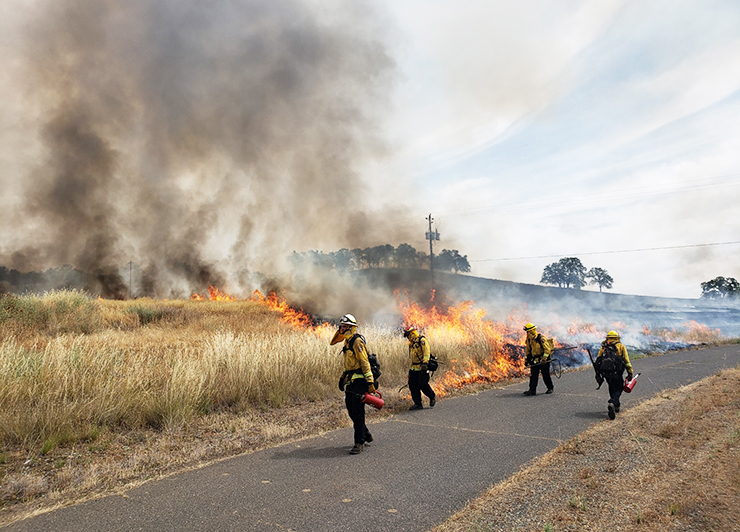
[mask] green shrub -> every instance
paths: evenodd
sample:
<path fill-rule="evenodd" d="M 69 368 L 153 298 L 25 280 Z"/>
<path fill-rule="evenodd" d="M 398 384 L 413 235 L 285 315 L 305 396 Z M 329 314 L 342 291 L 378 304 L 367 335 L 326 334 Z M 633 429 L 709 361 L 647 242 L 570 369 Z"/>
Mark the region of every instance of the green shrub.
<path fill-rule="evenodd" d="M 141 325 L 147 325 L 147 324 L 159 321 L 163 316 L 163 311 L 159 309 L 154 308 L 150 308 L 142 306 L 133 306 L 127 308 L 126 311 L 133 314 L 137 315 L 139 319 Z"/>

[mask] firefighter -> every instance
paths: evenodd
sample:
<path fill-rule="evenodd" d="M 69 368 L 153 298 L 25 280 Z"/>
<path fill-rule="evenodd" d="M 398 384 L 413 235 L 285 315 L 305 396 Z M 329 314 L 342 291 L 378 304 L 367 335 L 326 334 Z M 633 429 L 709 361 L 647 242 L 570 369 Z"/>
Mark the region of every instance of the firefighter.
<path fill-rule="evenodd" d="M 366 393 L 372 393 L 376 391 L 374 380 L 370 364 L 365 340 L 363 336 L 357 333 L 357 322 L 353 314 L 346 314 L 339 319 L 339 327 L 329 345 L 334 345 L 344 340 L 342 352 L 345 371 L 339 379 L 339 390 L 345 392 L 345 405 L 354 427 L 354 444 L 349 454 L 358 454 L 364 450 L 365 444 L 372 442 L 373 438 L 365 423 L 365 404 L 361 401 Z"/>
<path fill-rule="evenodd" d="M 409 340 L 409 349 L 410 367 L 408 377 L 408 383 L 413 402 L 414 403 L 408 410 L 417 410 L 423 408 L 421 395 L 422 391 L 429 399 L 429 405 L 432 409 L 436 403 L 436 395 L 429 383 L 430 377 L 428 367 L 431 354 L 429 344 L 426 338 L 420 335 L 415 327 L 411 326 L 407 326 L 403 332 L 404 336 Z"/>
<path fill-rule="evenodd" d="M 608 416 L 611 420 L 615 419 L 616 415 L 620 410 L 620 400 L 624 384 L 622 377 L 625 370 L 627 371 L 627 379 L 631 380 L 633 376 L 633 368 L 626 347 L 621 343 L 619 334 L 612 330 L 607 333 L 606 338 L 603 342 L 597 356 L 594 366 L 597 372 L 596 380 L 600 386 L 605 379 L 608 385 L 610 398 L 608 402 Z"/>
<path fill-rule="evenodd" d="M 528 323 L 523 327 L 526 333 L 525 348 L 525 366 L 530 366 L 530 374 L 529 389 L 522 394 L 526 396 L 535 396 L 540 374 L 541 372 L 543 381 L 547 388 L 545 393 L 549 394 L 553 393 L 553 383 L 550 374 L 550 363 L 552 355 L 552 350 L 541 334 L 538 334 L 535 324 Z"/>

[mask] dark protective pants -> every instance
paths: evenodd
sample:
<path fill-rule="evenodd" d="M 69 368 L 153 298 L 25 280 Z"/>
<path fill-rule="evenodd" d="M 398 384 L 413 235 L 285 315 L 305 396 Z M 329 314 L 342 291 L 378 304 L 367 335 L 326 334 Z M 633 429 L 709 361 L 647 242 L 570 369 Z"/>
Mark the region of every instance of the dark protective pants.
<path fill-rule="evenodd" d="M 365 379 L 356 379 L 346 386 L 345 391 L 345 403 L 349 416 L 353 422 L 354 430 L 354 440 L 355 444 L 362 444 L 372 439 L 365 423 L 365 405 L 361 399 L 368 390 L 368 385 Z"/>
<path fill-rule="evenodd" d="M 431 400 L 437 396 L 429 384 L 430 376 L 427 371 L 418 371 L 410 370 L 408 380 L 409 388 L 413 401 L 415 405 L 422 406 L 422 401 L 421 394 L 422 392 Z"/>
<path fill-rule="evenodd" d="M 531 370 L 529 386 L 529 391 L 534 394 L 538 384 L 538 380 L 540 372 L 542 373 L 542 379 L 548 390 L 553 389 L 553 383 L 550 374 L 550 362 L 531 366 Z"/>
<path fill-rule="evenodd" d="M 620 400 L 623 390 L 624 382 L 621 374 L 607 377 L 605 379 L 608 385 L 609 392 L 610 398 L 608 402 L 613 404 L 616 407 L 620 407 Z"/>

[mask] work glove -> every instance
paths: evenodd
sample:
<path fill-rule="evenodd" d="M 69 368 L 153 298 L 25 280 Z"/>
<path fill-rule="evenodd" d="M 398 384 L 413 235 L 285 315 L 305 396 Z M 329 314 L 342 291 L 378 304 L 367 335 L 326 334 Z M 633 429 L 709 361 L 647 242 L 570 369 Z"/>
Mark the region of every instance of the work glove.
<path fill-rule="evenodd" d="M 340 391 L 344 391 L 345 389 L 345 380 L 343 376 L 341 377 L 340 377 L 338 385 Z"/>
<path fill-rule="evenodd" d="M 604 379 L 601 375 L 596 375 L 596 381 L 599 386 L 603 385 Z"/>
<path fill-rule="evenodd" d="M 533 361 L 531 357 L 527 357 L 526 359 L 525 357 L 525 366 L 530 366 L 532 365 Z"/>
<path fill-rule="evenodd" d="M 375 389 L 374 383 L 369 383 L 368 388 L 368 393 L 372 393 L 376 392 L 376 387 Z"/>
<path fill-rule="evenodd" d="M 627 375 L 627 381 L 631 381 L 633 378 L 633 373 L 631 372 L 630 371 Z"/>
<path fill-rule="evenodd" d="M 428 365 L 426 363 L 422 363 L 420 367 L 422 372 L 427 372 L 428 370 Z"/>

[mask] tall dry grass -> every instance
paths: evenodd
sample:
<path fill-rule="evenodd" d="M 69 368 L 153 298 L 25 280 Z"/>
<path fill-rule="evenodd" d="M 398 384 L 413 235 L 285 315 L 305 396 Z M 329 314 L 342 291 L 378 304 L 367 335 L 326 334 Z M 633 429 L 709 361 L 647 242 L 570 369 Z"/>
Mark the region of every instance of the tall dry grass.
<path fill-rule="evenodd" d="M 280 314 L 257 302 L 168 301 L 138 300 L 129 302 L 92 300 L 80 292 L 55 292 L 40 296 L 6 296 L 0 299 L 0 444 L 47 449 L 61 443 L 92 439 L 103 429 L 114 427 L 177 427 L 198 416 L 225 409 L 237 412 L 249 406 L 275 407 L 341 395 L 336 384 L 342 371 L 340 346 L 328 346 L 333 330 L 298 330 L 280 321 Z M 396 331 L 377 327 L 362 328 L 372 351 L 380 355 L 383 367 L 382 386 L 400 386 L 406 382 L 408 344 Z"/>

